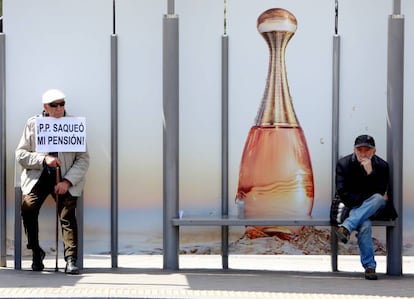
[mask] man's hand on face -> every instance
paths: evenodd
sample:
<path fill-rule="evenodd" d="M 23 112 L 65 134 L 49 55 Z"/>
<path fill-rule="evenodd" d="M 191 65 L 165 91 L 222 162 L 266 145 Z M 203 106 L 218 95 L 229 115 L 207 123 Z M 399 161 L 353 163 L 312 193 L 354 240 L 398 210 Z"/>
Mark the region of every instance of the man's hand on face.
<path fill-rule="evenodd" d="M 364 168 L 368 176 L 369 175 L 373 172 L 371 157 L 372 158 L 373 157 L 376 151 L 376 149 L 365 146 L 361 146 L 354 149 L 355 154 L 359 162 Z"/>
<path fill-rule="evenodd" d="M 365 170 L 368 176 L 369 175 L 371 174 L 373 170 L 372 167 L 372 163 L 370 158 L 362 158 L 360 161 L 360 163 L 363 167 Z"/>

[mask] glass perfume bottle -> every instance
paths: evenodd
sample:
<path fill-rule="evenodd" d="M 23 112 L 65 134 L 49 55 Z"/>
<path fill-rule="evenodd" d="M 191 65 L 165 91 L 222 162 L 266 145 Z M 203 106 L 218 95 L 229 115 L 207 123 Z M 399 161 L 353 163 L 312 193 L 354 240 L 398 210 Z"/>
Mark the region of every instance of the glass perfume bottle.
<path fill-rule="evenodd" d="M 290 218 L 294 219 L 305 218 L 311 215 L 314 199 L 314 186 L 313 175 L 310 157 L 304 134 L 295 113 L 289 90 L 285 62 L 285 52 L 287 44 L 296 31 L 297 23 L 295 16 L 285 9 L 275 8 L 262 12 L 257 21 L 257 29 L 267 42 L 270 52 L 268 71 L 264 95 L 259 108 L 254 126 L 250 129 L 242 155 L 236 201 L 244 201 L 245 217 L 266 218 Z M 256 236 L 271 236 L 276 235 L 284 239 L 288 239 L 299 233 L 302 227 L 294 227 L 269 226 L 265 227 L 253 227 Z M 245 234 L 249 235 L 252 227 L 248 227 Z"/>

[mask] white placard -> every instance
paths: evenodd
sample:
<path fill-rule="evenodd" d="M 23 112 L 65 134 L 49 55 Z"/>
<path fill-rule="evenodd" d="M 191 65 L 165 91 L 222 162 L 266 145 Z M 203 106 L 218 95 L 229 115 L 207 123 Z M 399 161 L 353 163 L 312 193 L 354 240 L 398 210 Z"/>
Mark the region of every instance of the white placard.
<path fill-rule="evenodd" d="M 86 152 L 86 121 L 85 117 L 63 117 L 59 118 L 49 117 L 38 117 L 36 120 L 36 152 Z"/>

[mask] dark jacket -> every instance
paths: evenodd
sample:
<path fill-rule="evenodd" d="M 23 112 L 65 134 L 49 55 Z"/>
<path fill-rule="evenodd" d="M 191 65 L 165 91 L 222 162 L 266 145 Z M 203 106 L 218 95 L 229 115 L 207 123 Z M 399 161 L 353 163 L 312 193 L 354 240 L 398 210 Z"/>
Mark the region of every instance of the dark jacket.
<path fill-rule="evenodd" d="M 388 163 L 379 157 L 375 155 L 371 158 L 373 171 L 369 176 L 359 162 L 355 154 L 350 154 L 340 159 L 337 164 L 336 169 L 336 190 L 337 194 L 346 206 L 352 208 L 356 206 L 360 206 L 363 202 L 366 199 L 377 193 L 384 195 L 387 189 L 388 185 L 389 172 Z"/>
<path fill-rule="evenodd" d="M 351 208 L 359 206 L 368 198 L 377 193 L 383 195 L 385 194 L 388 188 L 389 176 L 389 167 L 387 162 L 375 155 L 371 158 L 373 171 L 369 176 L 357 160 L 357 156 L 353 153 L 340 159 L 336 166 L 336 194 L 347 207 Z M 381 215 L 377 215 L 376 219 L 395 219 L 397 215 L 390 199 L 387 202 L 385 209 L 387 211 L 381 211 Z"/>

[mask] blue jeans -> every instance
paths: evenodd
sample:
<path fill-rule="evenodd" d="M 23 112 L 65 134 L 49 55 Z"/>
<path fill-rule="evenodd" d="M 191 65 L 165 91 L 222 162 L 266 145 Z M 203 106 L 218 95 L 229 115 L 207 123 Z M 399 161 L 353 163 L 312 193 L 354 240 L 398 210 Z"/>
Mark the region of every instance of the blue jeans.
<path fill-rule="evenodd" d="M 376 269 L 376 262 L 374 256 L 375 253 L 373 244 L 372 235 L 372 227 L 371 222 L 369 218 L 377 212 L 377 211 L 385 206 L 386 202 L 383 196 L 379 194 L 374 194 L 369 198 L 365 200 L 361 206 L 357 207 L 351 209 L 349 217 L 340 225 L 344 227 L 351 233 L 355 230 L 357 231 L 358 244 L 360 251 L 360 257 L 361 263 L 364 269 L 370 268 L 372 269 Z"/>

